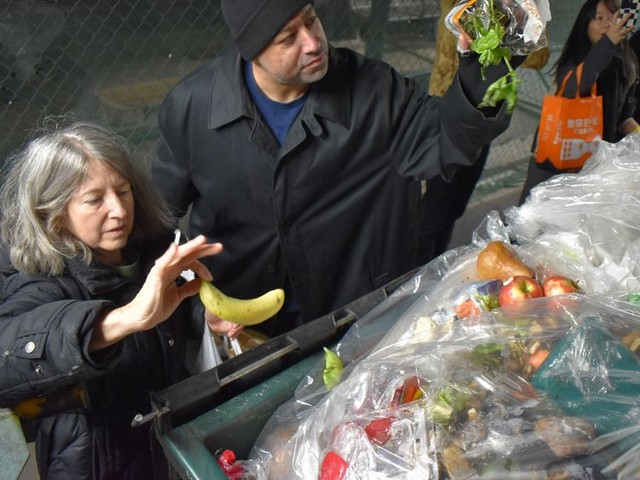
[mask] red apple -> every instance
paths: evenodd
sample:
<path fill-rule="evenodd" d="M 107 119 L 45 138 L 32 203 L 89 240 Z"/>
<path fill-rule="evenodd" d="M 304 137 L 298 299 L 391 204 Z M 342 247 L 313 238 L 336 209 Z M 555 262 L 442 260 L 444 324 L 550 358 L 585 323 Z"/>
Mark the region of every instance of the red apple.
<path fill-rule="evenodd" d="M 562 295 L 576 292 L 580 292 L 580 289 L 576 283 L 576 282 L 571 279 L 561 275 L 554 275 L 545 279 L 543 283 L 544 296 L 549 296 Z"/>
<path fill-rule="evenodd" d="M 542 297 L 544 294 L 542 286 L 533 278 L 527 276 L 519 275 L 506 280 L 500 290 L 499 295 L 499 306 L 504 306 L 514 304 L 532 298 Z"/>

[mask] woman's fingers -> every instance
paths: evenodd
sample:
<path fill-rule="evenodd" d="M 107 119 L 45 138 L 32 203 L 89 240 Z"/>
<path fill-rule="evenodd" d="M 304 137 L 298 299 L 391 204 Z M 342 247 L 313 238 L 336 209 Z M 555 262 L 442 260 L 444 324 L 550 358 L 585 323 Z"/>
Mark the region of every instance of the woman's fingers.
<path fill-rule="evenodd" d="M 156 259 L 155 266 L 162 269 L 167 269 L 168 275 L 175 278 L 184 270 L 192 269 L 202 277 L 208 280 L 212 279 L 211 275 L 203 264 L 197 261 L 197 259 L 218 254 L 224 249 L 221 243 L 207 243 L 207 238 L 203 236 L 199 236 L 194 239 L 182 245 L 177 245 L 172 242 L 162 256 Z"/>
<path fill-rule="evenodd" d="M 185 298 L 193 296 L 199 293 L 201 279 L 194 279 L 182 285 L 182 286 L 178 287 L 179 301 L 180 304 Z"/>
<path fill-rule="evenodd" d="M 232 339 L 237 338 L 240 333 L 244 328 L 244 326 L 237 324 L 233 324 L 227 332 L 227 335 Z"/>
<path fill-rule="evenodd" d="M 633 12 L 629 12 L 622 16 L 616 15 L 617 20 L 611 23 L 611 25 L 608 31 L 608 35 L 612 42 L 616 45 L 623 41 L 626 36 L 634 30 L 636 30 L 634 24 L 628 25 L 628 21 L 632 18 Z"/>
<path fill-rule="evenodd" d="M 194 239 L 178 247 L 178 258 L 182 261 L 192 261 L 207 256 L 216 255 L 223 251 L 223 247 L 221 243 L 209 243 L 205 236 L 200 235 Z"/>
<path fill-rule="evenodd" d="M 624 26 L 627 26 L 628 20 L 630 20 L 633 14 L 633 12 L 629 11 L 631 12 L 626 13 L 619 21 L 620 24 Z"/>
<path fill-rule="evenodd" d="M 204 280 L 208 281 L 212 281 L 213 277 L 209 269 L 203 264 L 199 260 L 195 260 L 189 264 L 188 269 L 192 270 L 197 276 Z"/>
<path fill-rule="evenodd" d="M 242 329 L 243 331 L 244 326 L 231 322 L 222 319 L 218 317 L 210 311 L 205 309 L 205 321 L 207 324 L 209 329 L 215 333 L 220 334 L 227 334 L 231 338 L 236 338 Z"/>

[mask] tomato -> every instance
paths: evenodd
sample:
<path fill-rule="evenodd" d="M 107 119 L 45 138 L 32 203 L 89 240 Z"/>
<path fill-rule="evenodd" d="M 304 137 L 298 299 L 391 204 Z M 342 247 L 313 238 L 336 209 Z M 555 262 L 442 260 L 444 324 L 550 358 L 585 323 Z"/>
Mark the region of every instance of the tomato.
<path fill-rule="evenodd" d="M 325 456 L 322 462 L 319 480 L 342 480 L 347 472 L 348 464 L 336 451 L 329 451 Z"/>
<path fill-rule="evenodd" d="M 381 417 L 373 420 L 368 423 L 365 428 L 365 431 L 370 440 L 377 445 L 384 445 L 391 439 L 390 426 L 396 421 L 396 417 Z"/>

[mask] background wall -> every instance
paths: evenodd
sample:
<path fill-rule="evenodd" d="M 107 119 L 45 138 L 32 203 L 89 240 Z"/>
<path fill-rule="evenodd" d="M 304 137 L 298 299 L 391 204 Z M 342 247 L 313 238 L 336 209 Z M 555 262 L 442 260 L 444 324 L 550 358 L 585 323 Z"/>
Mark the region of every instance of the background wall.
<path fill-rule="evenodd" d="M 168 89 L 188 72 L 217 55 L 228 44 L 228 33 L 221 15 L 219 1 L 199 0 L 0 0 L 0 160 L 22 144 L 46 116 L 71 114 L 80 119 L 97 121 L 108 125 L 130 140 L 142 160 L 146 162 L 154 155 L 158 138 L 157 109 Z M 368 55 L 386 60 L 406 75 L 415 77 L 427 86 L 433 61 L 439 0 L 316 0 L 315 4 L 330 39 L 335 45 L 347 45 Z M 496 185 L 520 181 L 539 112 L 541 100 L 549 85 L 548 69 L 541 71 L 522 70 L 523 83 L 520 90 L 520 102 L 510 129 L 494 143 L 485 178 L 478 188 L 496 189 Z M 566 36 L 581 2 L 573 0 L 552 1 L 553 21 L 548 25 L 553 51 L 551 65 Z"/>

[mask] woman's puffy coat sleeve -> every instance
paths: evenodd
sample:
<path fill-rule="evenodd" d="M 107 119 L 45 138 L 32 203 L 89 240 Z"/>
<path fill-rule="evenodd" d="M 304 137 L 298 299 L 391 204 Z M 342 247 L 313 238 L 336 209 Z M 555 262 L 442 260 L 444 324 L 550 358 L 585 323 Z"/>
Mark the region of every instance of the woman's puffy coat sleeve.
<path fill-rule="evenodd" d="M 54 279 L 28 279 L 17 273 L 7 281 L 0 309 L 0 406 L 10 406 L 19 401 L 47 393 L 106 373 L 116 360 L 115 353 L 119 347 L 113 347 L 100 352 L 96 355 L 89 353 L 88 347 L 93 327 L 105 310 L 113 307 L 110 301 L 70 299 L 70 295 L 61 284 Z"/>

